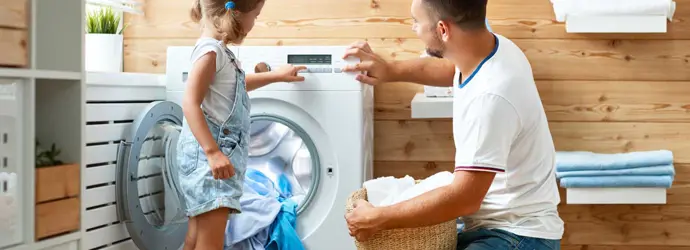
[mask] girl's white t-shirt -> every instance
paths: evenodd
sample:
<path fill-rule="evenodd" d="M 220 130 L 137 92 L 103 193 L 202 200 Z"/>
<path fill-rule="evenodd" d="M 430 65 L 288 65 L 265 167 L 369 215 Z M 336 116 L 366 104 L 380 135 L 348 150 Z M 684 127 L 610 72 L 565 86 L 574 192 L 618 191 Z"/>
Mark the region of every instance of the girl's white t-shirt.
<path fill-rule="evenodd" d="M 227 53 L 232 53 L 223 45 L 221 41 L 207 37 L 203 37 L 197 40 L 190 58 L 192 65 L 202 56 L 210 52 L 215 52 L 216 56 L 216 74 L 203 101 L 201 106 L 204 111 L 219 125 L 227 119 L 233 110 L 236 92 L 237 80 L 237 69 L 230 59 Z M 235 60 L 238 66 L 240 65 L 238 59 Z"/>

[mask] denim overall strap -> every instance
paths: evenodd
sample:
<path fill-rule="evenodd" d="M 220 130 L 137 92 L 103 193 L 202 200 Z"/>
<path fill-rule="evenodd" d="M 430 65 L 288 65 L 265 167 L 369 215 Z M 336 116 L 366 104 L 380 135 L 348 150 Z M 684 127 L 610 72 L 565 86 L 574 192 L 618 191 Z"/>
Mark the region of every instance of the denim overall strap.
<path fill-rule="evenodd" d="M 249 97 L 246 90 L 245 75 L 244 71 L 240 67 L 235 56 L 227 47 L 225 51 L 236 71 L 236 83 L 234 103 L 230 104 L 232 106 L 230 114 L 220 126 L 219 142 L 220 146 L 226 150 L 236 168 L 238 175 L 243 174 L 246 169 L 246 163 L 248 156 L 250 117 L 250 106 Z"/>

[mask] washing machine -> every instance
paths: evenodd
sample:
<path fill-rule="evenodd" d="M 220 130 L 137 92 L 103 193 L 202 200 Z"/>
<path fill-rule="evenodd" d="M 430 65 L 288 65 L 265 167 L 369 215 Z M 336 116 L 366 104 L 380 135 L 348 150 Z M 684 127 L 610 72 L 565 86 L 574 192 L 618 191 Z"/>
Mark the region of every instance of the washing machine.
<path fill-rule="evenodd" d="M 251 106 L 251 125 L 248 170 L 259 173 L 276 183 L 289 186 L 290 199 L 297 203 L 297 232 L 307 250 L 356 250 L 353 240 L 348 233 L 344 215 L 347 197 L 373 176 L 373 87 L 359 83 L 354 78 L 354 74 L 339 71 L 345 65 L 359 60 L 355 58 L 341 59 L 347 46 L 240 46 L 230 48 L 240 60 L 245 73 L 274 69 L 286 64 L 305 65 L 308 69 L 300 73 L 307 79 L 303 82 L 291 83 L 275 83 L 250 92 Z M 179 136 L 183 115 L 180 107 L 186 80 L 191 66 L 189 60 L 193 47 L 189 46 L 168 47 L 167 55 L 166 82 L 167 101 L 151 102 L 133 123 L 130 136 L 120 144 L 118 152 L 118 214 L 138 248 L 144 250 L 177 250 L 182 246 L 187 227 L 183 209 L 185 205 L 177 190 L 175 159 L 175 144 Z M 158 182 L 141 181 L 152 175 L 161 176 Z"/>

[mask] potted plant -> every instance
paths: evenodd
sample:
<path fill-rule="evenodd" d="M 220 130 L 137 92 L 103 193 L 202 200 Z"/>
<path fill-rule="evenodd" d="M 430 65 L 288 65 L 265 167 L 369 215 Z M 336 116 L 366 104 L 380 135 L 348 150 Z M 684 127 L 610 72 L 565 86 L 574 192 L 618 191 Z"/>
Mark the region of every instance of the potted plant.
<path fill-rule="evenodd" d="M 36 153 L 35 162 L 36 166 L 35 181 L 35 240 L 41 240 L 50 237 L 70 232 L 78 231 L 80 227 L 80 191 L 81 187 L 80 172 L 80 165 L 77 163 L 72 163 L 66 164 L 58 158 L 61 152 L 54 143 L 46 150 L 41 149 L 38 141 L 36 141 Z"/>
<path fill-rule="evenodd" d="M 123 50 L 123 32 L 127 25 L 120 28 L 121 15 L 117 13 L 110 7 L 100 7 L 92 10 L 87 13 L 86 20 L 85 51 L 85 71 L 108 72 L 122 72 Z"/>

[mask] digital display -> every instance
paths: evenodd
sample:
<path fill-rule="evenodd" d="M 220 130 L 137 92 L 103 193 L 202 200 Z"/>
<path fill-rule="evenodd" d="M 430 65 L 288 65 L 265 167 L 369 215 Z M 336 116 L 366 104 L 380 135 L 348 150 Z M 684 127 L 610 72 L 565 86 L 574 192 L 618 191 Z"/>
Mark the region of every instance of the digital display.
<path fill-rule="evenodd" d="M 332 62 L 332 55 L 328 54 L 313 54 L 311 55 L 288 55 L 287 62 L 289 64 L 325 64 L 330 65 Z"/>

